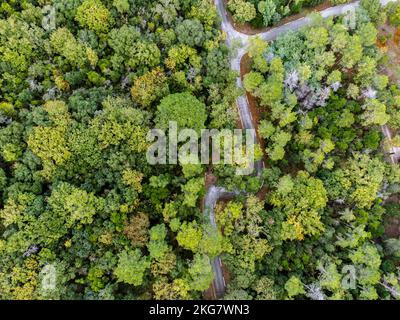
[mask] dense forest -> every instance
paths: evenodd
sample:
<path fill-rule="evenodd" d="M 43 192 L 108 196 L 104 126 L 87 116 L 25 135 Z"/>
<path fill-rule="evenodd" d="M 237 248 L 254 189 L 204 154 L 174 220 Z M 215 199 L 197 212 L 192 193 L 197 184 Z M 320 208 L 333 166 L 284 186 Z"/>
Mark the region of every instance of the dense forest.
<path fill-rule="evenodd" d="M 199 203 L 205 189 L 204 172 L 206 168 L 199 165 L 151 166 L 146 162 L 147 130 L 171 120 L 192 128 L 232 128 L 236 126 L 237 112 L 233 102 L 236 96 L 235 77 L 229 70 L 228 52 L 213 3 L 206 0 L 119 0 L 109 1 L 91 0 L 17 1 L 2 1 L 0 27 L 0 188 L 1 192 L 0 229 L 0 297 L 4 299 L 151 299 L 200 298 L 203 290 L 208 288 L 213 277 L 208 257 L 220 252 L 224 244 L 220 235 L 210 236 Z M 189 120 L 187 114 L 196 116 Z"/>
<path fill-rule="evenodd" d="M 225 299 L 400 299 L 400 233 L 388 232 L 388 224 L 400 223 L 400 171 L 398 165 L 390 162 L 386 150 L 400 145 L 400 88 L 396 74 L 387 74 L 391 60 L 383 45 L 394 39 L 379 33 L 380 26 L 400 27 L 400 4 L 394 3 L 382 8 L 377 0 L 363 0 L 354 16 L 324 19 L 315 13 L 310 25 L 298 31 L 290 31 L 269 43 L 253 37 L 247 52 L 251 71 L 243 77 L 244 90 L 237 87 L 238 74 L 230 70 L 230 59 L 236 53 L 227 46 L 217 10 L 213 0 L 7 0 L 0 4 L 0 299 L 85 299 L 89 300 L 134 299 L 180 300 L 204 298 L 214 278 L 211 259 L 221 256 L 227 283 Z M 180 128 L 203 129 L 235 129 L 240 122 L 235 99 L 246 91 L 259 114 L 258 134 L 262 141 L 256 151 L 256 161 L 264 156 L 265 168 L 260 176 L 234 174 L 239 164 L 210 166 L 198 164 L 150 165 L 146 158 L 149 142 L 146 135 L 153 128 L 168 129 L 168 121 L 176 121 Z M 255 26 L 268 25 L 321 1 L 229 0 L 226 5 L 238 23 L 250 22 Z M 221 186 L 237 193 L 234 199 L 218 202 L 215 210 L 218 229 L 212 227 L 203 207 L 210 176 Z M 395 135 L 388 140 L 381 131 L 387 125 Z"/>

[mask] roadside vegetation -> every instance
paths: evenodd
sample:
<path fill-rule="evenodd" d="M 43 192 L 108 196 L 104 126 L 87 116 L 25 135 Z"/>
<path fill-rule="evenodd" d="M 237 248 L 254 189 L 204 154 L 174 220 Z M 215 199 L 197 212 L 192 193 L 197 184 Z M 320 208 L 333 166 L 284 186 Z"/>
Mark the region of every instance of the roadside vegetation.
<path fill-rule="evenodd" d="M 349 0 L 299 0 L 295 1 L 283 0 L 227 0 L 227 10 L 231 13 L 234 22 L 239 25 L 249 24 L 252 28 L 261 28 L 276 25 L 283 19 L 294 15 L 303 13 L 303 11 L 309 9 L 311 10 L 316 7 L 326 8 L 333 6 L 352 2 Z"/>

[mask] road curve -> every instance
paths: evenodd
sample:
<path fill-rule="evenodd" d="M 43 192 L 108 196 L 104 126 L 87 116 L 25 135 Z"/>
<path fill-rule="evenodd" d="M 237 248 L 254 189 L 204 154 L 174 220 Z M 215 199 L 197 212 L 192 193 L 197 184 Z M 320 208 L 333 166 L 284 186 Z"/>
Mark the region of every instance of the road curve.
<path fill-rule="evenodd" d="M 234 192 L 229 192 L 221 187 L 211 186 L 208 190 L 205 199 L 205 215 L 209 216 L 210 222 L 213 228 L 217 228 L 215 216 L 215 207 L 217 203 L 220 199 L 229 199 L 234 197 L 238 193 Z M 221 260 L 219 256 L 215 257 L 211 262 L 214 275 L 213 286 L 216 299 L 222 297 L 225 292 L 226 285 L 222 269 L 222 264 Z"/>
<path fill-rule="evenodd" d="M 240 39 L 247 44 L 250 38 L 256 37 L 260 37 L 266 41 L 270 41 L 276 39 L 280 35 L 290 30 L 297 30 L 304 26 L 308 25 L 311 20 L 307 17 L 302 17 L 297 20 L 289 22 L 283 25 L 269 30 L 265 32 L 261 32 L 255 35 L 247 35 L 240 32 L 236 30 L 231 24 L 228 18 L 226 10 L 224 3 L 224 0 L 215 0 L 215 4 L 219 12 L 222 21 L 221 26 L 222 30 L 226 32 L 227 36 L 227 40 L 228 44 L 234 39 Z M 342 15 L 347 13 L 359 7 L 361 1 L 356 1 L 351 3 L 340 5 L 328 8 L 319 12 L 323 18 Z M 391 2 L 395 2 L 398 0 L 381 0 L 380 2 L 382 6 L 384 6 Z"/>
<path fill-rule="evenodd" d="M 231 69 L 239 73 L 237 80 L 237 87 L 244 88 L 240 76 L 240 63 L 242 58 L 246 53 L 251 38 L 260 37 L 267 42 L 275 39 L 280 35 L 290 30 L 297 30 L 304 26 L 308 25 L 310 21 L 309 17 L 304 17 L 286 24 L 255 35 L 248 35 L 238 32 L 231 24 L 228 18 L 224 2 L 224 0 L 213 0 L 221 18 L 221 28 L 226 34 L 226 42 L 229 48 L 235 43 L 240 43 L 240 47 L 230 61 Z M 211 186 L 207 191 L 204 202 L 204 214 L 209 217 L 211 225 L 217 229 L 214 210 L 217 202 L 221 199 L 225 199 L 232 198 L 239 193 L 235 192 L 229 192 L 222 187 Z M 211 264 L 214 274 L 213 287 L 215 296 L 218 300 L 225 294 L 226 284 L 223 274 L 221 260 L 219 256 L 212 260 Z M 254 129 L 253 121 L 246 95 L 237 98 L 237 105 L 242 125 L 244 129 Z M 319 12 L 324 18 L 345 14 L 359 6 L 359 0 L 352 3 L 328 8 Z M 395 147 L 390 150 L 392 163 L 396 163 L 400 158 L 400 148 Z M 261 175 L 263 168 L 263 162 L 260 161 L 255 164 L 255 168 L 257 175 Z M 387 126 L 383 126 L 382 131 L 387 138 L 391 139 L 390 131 Z M 380 3 L 384 6 L 389 3 L 398 0 L 381 0 Z"/>

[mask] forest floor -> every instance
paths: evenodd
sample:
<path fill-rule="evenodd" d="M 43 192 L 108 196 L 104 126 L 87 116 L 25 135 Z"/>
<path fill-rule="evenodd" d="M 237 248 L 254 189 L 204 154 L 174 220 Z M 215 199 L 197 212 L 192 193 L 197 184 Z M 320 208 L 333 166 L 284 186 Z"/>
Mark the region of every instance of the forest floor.
<path fill-rule="evenodd" d="M 212 169 L 212 167 L 209 167 L 208 171 L 206 172 L 205 179 L 205 187 L 207 191 L 211 186 L 216 184 L 217 180 L 217 177 L 213 174 Z"/>
<path fill-rule="evenodd" d="M 250 113 L 251 113 L 253 122 L 254 128 L 258 128 L 259 121 L 261 120 L 261 113 L 256 98 L 247 92 L 246 93 L 246 97 L 249 105 Z M 243 82 L 243 80 L 245 75 L 251 71 L 251 58 L 247 55 L 249 54 L 245 54 L 242 59 L 241 62 L 240 68 L 241 70 L 240 75 Z M 261 139 L 257 129 L 257 138 L 261 146 L 264 150 L 265 146 L 263 139 Z"/>
<path fill-rule="evenodd" d="M 214 288 L 213 283 L 207 290 L 203 292 L 203 299 L 206 300 L 217 300 L 217 295 Z"/>
<path fill-rule="evenodd" d="M 206 300 L 216 300 L 217 295 L 214 288 L 213 283 L 207 290 L 203 292 L 203 298 Z M 230 282 L 232 277 L 224 263 L 221 260 L 222 265 L 223 266 L 221 266 L 224 278 L 227 284 L 228 283 Z"/>
<path fill-rule="evenodd" d="M 396 83 L 400 83 L 400 30 L 386 24 L 379 28 L 379 32 L 378 37 L 379 38 L 378 45 L 382 52 L 386 54 L 388 59 L 386 64 L 382 67 L 382 71 L 390 78 L 391 82 Z"/>
<path fill-rule="evenodd" d="M 216 300 L 216 296 L 215 291 L 213 285 L 211 285 L 207 290 L 203 292 L 203 299 L 206 300 Z"/>
<path fill-rule="evenodd" d="M 390 238 L 394 238 L 395 239 L 400 237 L 400 219 L 397 217 L 387 217 L 384 222 L 385 230 L 385 236 L 390 239 Z"/>
<path fill-rule="evenodd" d="M 243 33 L 247 35 L 255 35 L 264 32 L 266 32 L 272 29 L 286 24 L 304 17 L 308 15 L 309 13 L 322 11 L 333 6 L 329 0 L 327 0 L 322 3 L 316 6 L 307 8 L 303 8 L 299 13 L 288 16 L 279 21 L 278 23 L 272 26 L 260 28 L 255 28 L 249 23 L 244 24 L 242 25 L 235 23 L 231 14 L 228 9 L 227 12 L 228 20 L 235 29 L 237 31 Z M 228 0 L 224 0 L 225 2 L 225 8 L 227 8 L 227 4 Z"/>
<path fill-rule="evenodd" d="M 384 221 L 385 234 L 385 238 L 399 238 L 400 236 L 400 219 L 399 217 L 391 216 L 386 216 L 385 220 Z M 400 196 L 399 194 L 395 194 L 388 198 L 385 202 L 386 203 L 399 203 L 400 201 Z"/>
<path fill-rule="evenodd" d="M 260 136 L 258 130 L 258 124 L 262 118 L 259 105 L 257 99 L 250 94 L 251 93 L 246 92 L 246 96 L 248 103 L 253 122 L 254 128 L 256 128 L 256 132 L 258 141 L 263 151 L 264 157 L 263 162 L 266 167 L 266 163 L 267 155 L 265 149 L 265 141 Z M 242 81 L 245 75 L 251 71 L 251 58 L 246 53 L 241 60 L 240 70 L 240 74 Z M 268 190 L 265 186 L 258 192 L 257 196 L 261 201 L 265 200 Z"/>

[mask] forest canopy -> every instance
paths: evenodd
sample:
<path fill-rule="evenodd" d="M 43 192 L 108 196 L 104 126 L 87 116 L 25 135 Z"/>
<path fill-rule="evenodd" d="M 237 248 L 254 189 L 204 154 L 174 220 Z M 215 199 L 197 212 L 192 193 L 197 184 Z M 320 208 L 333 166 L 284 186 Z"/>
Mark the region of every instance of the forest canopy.
<path fill-rule="evenodd" d="M 163 127 L 171 121 L 198 131 L 206 126 L 214 128 L 234 128 L 237 116 L 234 101 L 236 96 L 235 77 L 229 69 L 229 53 L 220 30 L 217 12 L 212 1 L 75 0 L 25 1 L 2 1 L 0 8 L 0 189 L 0 299 L 169 299 L 200 298 L 203 291 L 209 287 L 213 274 L 209 263 L 211 257 L 221 252 L 221 240 L 210 247 L 206 235 L 207 229 L 199 204 L 205 188 L 204 167 L 150 166 L 146 160 L 148 130 L 156 126 Z M 52 280 L 54 286 L 42 286 Z"/>
<path fill-rule="evenodd" d="M 220 18 L 214 0 L 7 0 L 0 4 L 0 299 L 155 300 L 188 300 L 210 298 L 207 292 L 215 279 L 213 259 L 220 258 L 226 290 L 224 299 L 240 300 L 311 299 L 315 300 L 400 299 L 400 204 L 400 170 L 390 151 L 400 146 L 400 86 L 395 72 L 387 73 L 393 56 L 387 44 L 400 39 L 398 29 L 392 39 L 382 35 L 382 28 L 397 29 L 400 25 L 400 6 L 397 1 L 383 8 L 378 0 L 362 0 L 354 15 L 323 18 L 318 14 L 309 15 L 310 25 L 281 34 L 269 43 L 256 36 L 248 37 L 247 55 L 242 60 L 243 89 L 239 77 L 230 67 L 241 46 L 222 31 Z M 258 141 L 255 158 L 260 168 L 259 175 L 237 176 L 238 163 L 209 165 L 185 164 L 151 165 L 145 156 L 149 147 L 148 132 L 154 128 L 168 130 L 170 121 L 198 133 L 203 129 L 234 129 L 240 126 L 237 98 L 241 96 L 251 103 Z M 238 25 L 248 24 L 256 28 L 275 25 L 285 18 L 323 1 L 227 0 L 227 8 Z M 212 185 L 232 196 L 216 202 L 213 212 L 203 204 Z M 335 0 L 333 6 L 347 1 Z"/>

